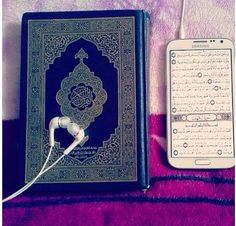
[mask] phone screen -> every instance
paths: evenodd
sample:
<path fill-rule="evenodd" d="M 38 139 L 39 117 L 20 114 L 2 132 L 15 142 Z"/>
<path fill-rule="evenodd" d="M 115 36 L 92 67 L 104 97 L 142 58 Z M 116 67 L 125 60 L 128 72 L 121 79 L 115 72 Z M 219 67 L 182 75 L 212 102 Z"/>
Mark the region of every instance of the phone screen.
<path fill-rule="evenodd" d="M 200 157 L 225 158 L 234 156 L 233 143 L 233 106 L 232 94 L 233 90 L 232 85 L 232 53 L 231 49 L 207 49 L 202 50 L 189 49 L 185 50 L 170 50 L 170 102 L 171 156 L 174 158 L 193 158 Z"/>

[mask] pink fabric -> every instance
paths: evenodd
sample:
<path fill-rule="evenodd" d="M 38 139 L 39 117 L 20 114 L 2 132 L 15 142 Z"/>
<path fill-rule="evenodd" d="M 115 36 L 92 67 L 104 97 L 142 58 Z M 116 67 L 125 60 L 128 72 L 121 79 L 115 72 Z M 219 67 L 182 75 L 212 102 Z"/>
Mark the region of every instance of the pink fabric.
<path fill-rule="evenodd" d="M 36 226 L 45 224 L 50 225 L 60 225 L 64 226 L 73 225 L 128 225 L 132 226 L 153 225 L 174 225 L 178 226 L 189 225 L 212 225 L 221 226 L 233 225 L 234 219 L 234 169 L 216 170 L 178 170 L 171 167 L 167 162 L 166 152 L 156 140 L 155 137 L 165 137 L 165 115 L 150 115 L 150 160 L 151 188 L 145 193 L 140 191 L 126 192 L 115 192 L 84 194 L 77 194 L 32 196 L 30 197 L 23 195 L 6 204 L 3 213 L 4 225 L 22 225 Z"/>
<path fill-rule="evenodd" d="M 80 194 L 74 195 L 70 194 L 62 195 L 45 195 L 28 197 L 23 195 L 6 204 L 3 211 L 3 226 L 16 226 L 20 225 L 29 226 L 48 225 L 52 226 L 99 225 L 117 225 L 140 226 L 144 225 L 179 226 L 189 225 L 224 226 L 234 226 L 234 169 L 216 170 L 178 170 L 173 168 L 168 164 L 165 150 L 166 142 L 165 119 L 165 87 L 164 83 L 165 49 L 168 42 L 177 37 L 176 33 L 181 11 L 181 1 L 171 0 L 128 0 L 124 1 L 120 0 L 111 1 L 101 0 L 97 1 L 93 0 L 84 1 L 80 0 L 57 0 L 53 1 L 37 0 L 33 1 L 21 0 L 12 1 L 3 0 L 3 119 L 17 119 L 19 112 L 19 84 L 20 52 L 20 21 L 23 12 L 28 11 L 81 10 L 108 9 L 145 9 L 150 12 L 152 21 L 151 30 L 150 75 L 150 97 L 151 101 L 150 112 L 150 163 L 151 187 L 145 194 L 141 192 L 97 193 L 84 195 Z M 234 0 L 192 0 L 186 2 L 186 14 L 185 19 L 187 38 L 200 37 L 222 37 L 234 39 Z"/>
<path fill-rule="evenodd" d="M 3 216 L 9 220 L 3 225 L 13 225 L 11 226 L 25 225 L 40 226 L 38 225 L 63 226 L 103 226 L 111 225 L 120 226 L 141 226 L 145 225 L 154 226 L 179 226 L 188 225 L 195 226 L 204 225 L 211 226 L 215 225 L 230 226 L 234 225 L 234 223 L 232 207 L 224 207 L 224 212 L 221 206 L 214 206 L 214 208 L 208 204 L 193 204 L 191 205 L 182 203 L 174 204 L 168 204 L 164 203 L 156 204 L 144 203 L 140 204 L 134 203 L 115 203 L 107 202 L 99 203 L 93 202 L 95 203 L 82 203 L 71 205 L 66 205 L 41 207 L 30 209 L 27 208 L 21 209 L 20 213 L 14 209 L 11 209 Z"/>

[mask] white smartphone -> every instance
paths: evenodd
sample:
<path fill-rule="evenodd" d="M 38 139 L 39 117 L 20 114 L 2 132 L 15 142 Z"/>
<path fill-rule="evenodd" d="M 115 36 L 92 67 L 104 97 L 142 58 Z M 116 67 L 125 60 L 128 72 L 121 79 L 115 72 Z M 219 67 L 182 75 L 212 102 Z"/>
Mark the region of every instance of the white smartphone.
<path fill-rule="evenodd" d="M 234 145 L 234 126 L 233 103 L 234 54 L 233 43 L 227 39 L 187 39 L 171 41 L 167 46 L 166 57 L 167 66 L 166 70 L 167 102 L 167 144 L 168 160 L 171 165 L 177 168 L 228 168 L 234 166 L 234 158 L 235 154 Z"/>

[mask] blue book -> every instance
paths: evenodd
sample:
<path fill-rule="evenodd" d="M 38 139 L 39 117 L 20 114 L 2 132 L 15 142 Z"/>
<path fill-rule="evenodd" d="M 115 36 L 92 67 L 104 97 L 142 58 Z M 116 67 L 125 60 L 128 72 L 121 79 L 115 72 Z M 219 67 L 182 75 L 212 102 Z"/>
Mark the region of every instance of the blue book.
<path fill-rule="evenodd" d="M 148 55 L 147 51 L 149 18 L 147 12 L 140 10 L 114 10 L 112 11 L 61 12 L 25 13 L 22 20 L 22 58 L 21 81 L 21 120 L 22 124 L 21 167 L 21 185 L 31 181 L 40 170 L 47 156 L 49 149 L 49 123 L 52 118 L 58 116 L 68 116 L 76 123 L 83 127 L 88 138 L 83 144 L 79 145 L 53 168 L 39 178 L 31 190 L 46 191 L 69 191 L 131 189 L 145 189 L 149 187 L 148 146 L 148 100 L 147 91 Z M 49 163 L 51 164 L 59 158 L 64 150 L 73 142 L 74 138 L 64 129 L 56 129 L 55 134 L 55 146 Z"/>

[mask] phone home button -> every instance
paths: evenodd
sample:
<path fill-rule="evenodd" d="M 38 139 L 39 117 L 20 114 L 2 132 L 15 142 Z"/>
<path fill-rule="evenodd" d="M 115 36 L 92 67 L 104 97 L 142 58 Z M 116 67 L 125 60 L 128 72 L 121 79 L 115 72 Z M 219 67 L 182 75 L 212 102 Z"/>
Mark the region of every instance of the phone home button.
<path fill-rule="evenodd" d="M 195 159 L 195 164 L 198 165 L 210 165 L 211 163 L 209 160 L 205 159 L 197 159 L 196 161 Z"/>

